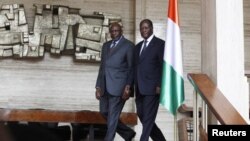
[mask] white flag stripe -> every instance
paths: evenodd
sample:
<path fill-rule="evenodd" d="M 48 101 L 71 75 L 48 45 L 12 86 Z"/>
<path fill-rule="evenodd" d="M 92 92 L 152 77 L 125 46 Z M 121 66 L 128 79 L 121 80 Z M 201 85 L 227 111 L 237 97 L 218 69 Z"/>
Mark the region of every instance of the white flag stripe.
<path fill-rule="evenodd" d="M 164 59 L 167 63 L 173 67 L 173 68 L 177 73 L 178 74 L 183 77 L 182 57 L 182 56 L 180 40 L 180 29 L 178 25 L 169 18 L 168 19 L 168 25 L 166 37 L 166 46 L 165 44 L 166 49 L 164 51 Z M 173 55 L 174 54 L 176 55 Z"/>

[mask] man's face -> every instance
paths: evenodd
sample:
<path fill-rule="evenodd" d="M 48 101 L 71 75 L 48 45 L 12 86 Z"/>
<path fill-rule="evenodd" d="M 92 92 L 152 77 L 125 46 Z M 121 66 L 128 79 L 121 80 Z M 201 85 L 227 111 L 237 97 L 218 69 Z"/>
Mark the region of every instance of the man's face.
<path fill-rule="evenodd" d="M 118 40 L 122 34 L 122 31 L 121 26 L 120 26 L 116 24 L 112 25 L 109 31 L 110 33 L 111 38 L 114 40 Z"/>
<path fill-rule="evenodd" d="M 141 35 L 144 39 L 148 39 L 153 33 L 153 28 L 151 27 L 150 26 L 147 22 L 143 22 L 140 26 L 140 31 Z"/>

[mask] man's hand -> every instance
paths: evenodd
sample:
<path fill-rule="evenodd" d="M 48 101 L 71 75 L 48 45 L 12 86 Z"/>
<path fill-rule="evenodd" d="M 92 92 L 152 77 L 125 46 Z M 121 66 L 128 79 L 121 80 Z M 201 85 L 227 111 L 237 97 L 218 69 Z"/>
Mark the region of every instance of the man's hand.
<path fill-rule="evenodd" d="M 126 85 L 124 89 L 123 96 L 122 94 L 122 99 L 125 100 L 129 99 L 130 95 L 130 86 L 128 85 Z"/>
<path fill-rule="evenodd" d="M 96 99 L 98 99 L 99 100 L 101 96 L 101 88 L 97 87 L 96 90 L 95 95 L 96 93 Z"/>
<path fill-rule="evenodd" d="M 161 91 L 161 88 L 157 86 L 156 89 L 156 94 L 159 95 Z"/>

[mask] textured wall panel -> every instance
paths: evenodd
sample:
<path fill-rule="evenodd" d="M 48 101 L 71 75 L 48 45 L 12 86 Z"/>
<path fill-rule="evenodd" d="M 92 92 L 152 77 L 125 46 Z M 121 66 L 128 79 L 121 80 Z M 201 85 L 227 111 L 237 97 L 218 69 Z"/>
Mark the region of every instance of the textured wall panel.
<path fill-rule="evenodd" d="M 245 69 L 250 70 L 250 13 L 249 15 L 250 11 L 250 1 L 248 0 L 243 0 L 244 4 L 244 34 L 245 38 L 244 42 L 245 50 Z"/>

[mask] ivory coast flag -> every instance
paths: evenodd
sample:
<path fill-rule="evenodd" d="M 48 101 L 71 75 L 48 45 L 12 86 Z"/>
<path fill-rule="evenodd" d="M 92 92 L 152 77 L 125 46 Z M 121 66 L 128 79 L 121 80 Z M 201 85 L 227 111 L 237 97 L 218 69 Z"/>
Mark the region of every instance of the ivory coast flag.
<path fill-rule="evenodd" d="M 168 18 L 167 21 L 167 30 L 165 46 L 164 55 L 163 72 L 163 76 L 162 80 L 161 89 L 160 103 L 166 108 L 174 115 L 176 115 L 178 107 L 183 103 L 184 99 L 184 85 L 183 74 L 182 59 L 182 55 L 180 39 L 180 31 L 178 17 L 178 11 L 177 0 L 169 0 Z"/>

